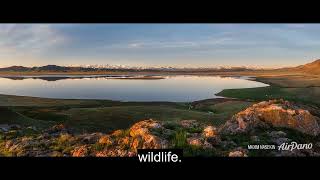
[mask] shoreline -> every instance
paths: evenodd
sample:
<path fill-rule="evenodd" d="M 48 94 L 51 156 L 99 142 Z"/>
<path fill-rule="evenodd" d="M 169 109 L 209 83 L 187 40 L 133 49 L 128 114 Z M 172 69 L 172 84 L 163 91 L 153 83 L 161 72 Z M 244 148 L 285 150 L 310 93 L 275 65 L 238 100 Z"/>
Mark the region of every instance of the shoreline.
<path fill-rule="evenodd" d="M 16 80 L 21 79 L 51 79 L 49 78 L 56 79 L 75 79 L 94 78 L 101 78 L 120 79 L 164 79 L 164 77 L 155 75 L 113 75 L 109 74 L 101 75 L 74 75 L 64 74 L 66 75 L 60 74 L 61 75 L 55 74 L 45 74 L 43 75 L 0 75 L 0 78 L 7 78 Z"/>

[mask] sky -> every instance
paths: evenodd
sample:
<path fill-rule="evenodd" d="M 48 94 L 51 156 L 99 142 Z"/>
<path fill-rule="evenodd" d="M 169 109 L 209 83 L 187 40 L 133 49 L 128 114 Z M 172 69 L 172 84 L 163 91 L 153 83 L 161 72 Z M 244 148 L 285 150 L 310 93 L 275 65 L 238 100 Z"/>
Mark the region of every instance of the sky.
<path fill-rule="evenodd" d="M 14 65 L 29 66 L 40 66 L 49 64 L 62 65 L 91 65 L 98 64 L 103 65 L 107 64 L 116 65 L 141 66 L 160 66 L 193 67 L 240 66 L 279 67 L 294 66 L 304 64 L 320 58 L 320 24 L 0 24 L 0 68 Z"/>

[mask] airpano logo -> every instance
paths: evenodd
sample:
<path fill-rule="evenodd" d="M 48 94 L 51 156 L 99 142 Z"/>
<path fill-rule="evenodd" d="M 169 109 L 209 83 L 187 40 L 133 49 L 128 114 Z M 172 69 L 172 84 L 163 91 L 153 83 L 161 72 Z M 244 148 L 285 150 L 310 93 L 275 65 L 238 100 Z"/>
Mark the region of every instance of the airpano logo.
<path fill-rule="evenodd" d="M 288 143 L 282 143 L 281 145 L 275 146 L 277 145 L 248 145 L 248 150 L 275 150 L 277 146 L 277 148 L 278 151 L 286 151 L 303 150 L 311 150 L 313 146 L 313 144 L 311 143 L 300 144 L 296 142 L 292 141 L 294 142 Z"/>
<path fill-rule="evenodd" d="M 182 162 L 182 159 L 183 153 L 181 149 L 141 149 L 139 150 L 138 151 L 138 158 L 141 163 L 178 163 Z"/>
<path fill-rule="evenodd" d="M 281 150 L 284 151 L 292 151 L 297 149 L 298 150 L 306 149 L 308 150 L 312 149 L 313 145 L 312 143 L 303 144 L 299 144 L 296 142 L 291 142 L 290 144 L 288 143 L 282 143 L 279 147 L 278 145 L 278 150 L 281 151 Z"/>

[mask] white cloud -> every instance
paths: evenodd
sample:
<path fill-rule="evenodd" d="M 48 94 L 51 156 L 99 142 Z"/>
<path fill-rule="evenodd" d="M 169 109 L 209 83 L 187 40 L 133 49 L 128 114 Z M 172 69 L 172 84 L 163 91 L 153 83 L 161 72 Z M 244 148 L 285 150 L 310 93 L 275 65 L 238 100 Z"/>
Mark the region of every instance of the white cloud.
<path fill-rule="evenodd" d="M 194 42 L 183 41 L 179 42 L 160 42 L 144 41 L 145 42 L 133 43 L 129 43 L 128 47 L 131 48 L 175 48 L 192 47 L 197 46 L 198 44 Z"/>
<path fill-rule="evenodd" d="M 143 46 L 143 44 L 139 43 L 132 43 L 128 45 L 130 49 L 131 48 L 138 48 Z"/>
<path fill-rule="evenodd" d="M 0 53 L 2 53 L 2 56 L 7 55 L 5 56 L 22 55 L 35 55 L 41 53 L 50 49 L 51 48 L 56 46 L 65 41 L 65 37 L 63 36 L 50 25 L 44 24 L 2 24 L 0 27 Z"/>
<path fill-rule="evenodd" d="M 287 27 L 292 28 L 303 28 L 307 27 L 306 24 L 288 24 Z"/>
<path fill-rule="evenodd" d="M 129 42 L 128 46 L 123 46 L 122 47 L 134 48 L 198 48 L 202 46 L 211 46 L 220 45 L 232 41 L 232 38 L 218 37 L 220 38 L 209 38 L 204 40 L 186 41 L 170 41 L 166 42 L 162 41 L 156 42 L 158 41 L 142 41 L 130 43 Z M 118 46 L 111 46 L 114 47 L 121 47 L 121 46 L 121 45 L 116 45 Z"/>

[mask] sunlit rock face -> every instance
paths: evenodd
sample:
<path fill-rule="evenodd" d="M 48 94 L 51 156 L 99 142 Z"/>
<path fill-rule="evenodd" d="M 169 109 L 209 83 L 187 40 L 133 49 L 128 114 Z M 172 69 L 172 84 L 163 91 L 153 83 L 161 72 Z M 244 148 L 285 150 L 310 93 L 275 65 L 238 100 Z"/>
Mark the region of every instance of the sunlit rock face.
<path fill-rule="evenodd" d="M 229 152 L 228 157 L 248 157 L 247 152 L 248 154 L 247 150 L 240 148 L 238 148 L 234 150 Z"/>
<path fill-rule="evenodd" d="M 253 131 L 258 127 L 262 128 L 275 127 L 282 127 L 294 129 L 307 134 L 315 136 L 320 133 L 319 121 L 318 117 L 314 116 L 307 110 L 301 109 L 287 101 L 279 100 L 271 100 L 269 101 L 264 101 L 253 105 L 245 110 L 238 113 L 232 117 L 232 119 L 227 122 L 222 129 L 222 132 L 234 134 L 234 133 L 247 132 Z"/>
<path fill-rule="evenodd" d="M 161 123 L 158 122 L 153 120 L 144 120 L 133 125 L 130 129 L 130 135 L 132 138 L 141 139 L 141 145 L 143 145 L 139 148 L 150 149 L 157 149 L 166 148 L 168 147 L 168 143 L 165 139 L 155 135 L 155 134 L 151 132 L 154 131 L 159 132 L 159 134 L 163 134 L 161 133 L 164 129 L 164 128 Z"/>

